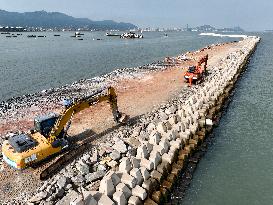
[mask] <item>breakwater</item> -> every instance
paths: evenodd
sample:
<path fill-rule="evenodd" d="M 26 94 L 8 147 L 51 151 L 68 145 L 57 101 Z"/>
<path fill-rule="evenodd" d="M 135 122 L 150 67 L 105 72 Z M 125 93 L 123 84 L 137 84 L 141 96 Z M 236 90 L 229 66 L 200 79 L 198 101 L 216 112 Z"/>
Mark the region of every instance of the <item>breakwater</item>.
<path fill-rule="evenodd" d="M 134 135 L 126 139 L 119 133 L 114 133 L 108 144 L 106 143 L 97 151 L 93 150 L 85 154 L 67 168 L 51 179 L 45 182 L 37 194 L 29 202 L 36 203 L 40 203 L 41 201 L 54 202 L 58 204 L 65 204 L 71 202 L 75 204 L 83 204 L 84 202 L 94 204 L 159 204 L 163 202 L 171 189 L 176 178 L 183 169 L 187 163 L 195 163 L 199 160 L 192 156 L 205 139 L 208 133 L 212 131 L 212 126 L 206 123 L 214 120 L 218 114 L 233 88 L 233 87 L 249 57 L 254 50 L 256 45 L 260 39 L 256 37 L 249 37 L 239 42 L 238 49 L 226 56 L 216 65 L 209 67 L 209 72 L 204 83 L 194 87 L 183 93 L 164 105 L 150 113 L 142 119 L 138 125 L 127 129 L 133 129 Z M 163 110 L 166 115 L 165 119 L 160 121 L 149 121 L 150 116 Z M 87 165 L 95 162 L 99 164 L 99 170 L 91 173 Z M 139 135 L 140 131 L 139 127 L 148 131 L 149 135 L 145 136 Z M 75 169 L 81 172 L 85 176 L 73 174 Z M 103 159 L 97 162 L 98 155 L 103 156 Z M 105 165 L 112 168 L 108 172 Z M 88 187 L 83 184 L 89 182 Z"/>

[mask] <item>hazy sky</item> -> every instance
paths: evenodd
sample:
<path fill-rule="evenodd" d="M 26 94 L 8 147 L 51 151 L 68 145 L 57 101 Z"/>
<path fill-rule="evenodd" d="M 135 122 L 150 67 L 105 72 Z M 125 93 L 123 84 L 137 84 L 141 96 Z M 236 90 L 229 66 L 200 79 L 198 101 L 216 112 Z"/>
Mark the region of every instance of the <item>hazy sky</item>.
<path fill-rule="evenodd" d="M 109 19 L 117 21 L 130 22 L 135 24 L 140 27 L 184 27 L 187 23 L 191 26 L 196 26 L 206 24 L 210 24 L 217 27 L 225 27 L 240 26 L 247 30 L 258 30 L 273 29 L 273 1 L 269 0 L 186 0 L 111 0 L 0 0 L 0 9 L 19 12 L 40 10 L 64 12 L 75 17 L 86 17 L 95 20 L 102 20 Z"/>

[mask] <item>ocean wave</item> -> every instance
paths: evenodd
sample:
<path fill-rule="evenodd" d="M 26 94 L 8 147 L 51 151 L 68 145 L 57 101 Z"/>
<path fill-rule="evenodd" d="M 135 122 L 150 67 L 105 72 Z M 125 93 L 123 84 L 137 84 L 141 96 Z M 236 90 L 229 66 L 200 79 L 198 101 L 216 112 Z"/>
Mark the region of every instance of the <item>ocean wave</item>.
<path fill-rule="evenodd" d="M 248 37 L 247 35 L 243 35 L 233 34 L 224 34 L 210 33 L 201 33 L 198 35 L 208 36 L 223 37 L 239 38 L 244 38 L 244 39 Z"/>

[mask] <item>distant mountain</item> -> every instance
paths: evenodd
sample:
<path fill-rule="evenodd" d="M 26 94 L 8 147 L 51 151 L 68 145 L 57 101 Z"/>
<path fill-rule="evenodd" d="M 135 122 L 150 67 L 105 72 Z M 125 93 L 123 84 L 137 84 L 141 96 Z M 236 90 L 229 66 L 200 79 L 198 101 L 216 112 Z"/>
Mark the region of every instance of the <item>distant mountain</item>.
<path fill-rule="evenodd" d="M 4 10 L 0 10 L 0 26 L 5 26 L 14 27 L 19 26 L 27 28 L 34 27 L 39 27 L 47 29 L 52 28 L 56 28 L 63 29 L 61 28 L 71 29 L 84 28 L 88 29 L 107 30 L 113 29 L 118 30 L 125 30 L 137 28 L 138 27 L 130 23 L 126 23 L 122 22 L 119 23 L 111 20 L 97 21 L 93 21 L 87 18 L 75 18 L 59 12 L 52 12 L 40 11 L 20 13 L 16 12 L 9 12 Z"/>

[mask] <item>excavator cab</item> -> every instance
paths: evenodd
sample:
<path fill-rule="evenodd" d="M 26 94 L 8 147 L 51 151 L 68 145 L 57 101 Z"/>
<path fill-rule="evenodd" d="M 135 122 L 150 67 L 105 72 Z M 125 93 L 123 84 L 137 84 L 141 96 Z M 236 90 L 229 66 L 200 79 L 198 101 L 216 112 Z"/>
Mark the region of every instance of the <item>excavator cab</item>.
<path fill-rule="evenodd" d="M 196 66 L 189 66 L 188 71 L 190 73 L 194 73 L 196 69 Z"/>
<path fill-rule="evenodd" d="M 34 118 L 34 131 L 38 132 L 45 137 L 48 138 L 50 135 L 51 130 L 55 127 L 54 126 L 60 115 L 52 112 L 46 115 L 38 116 Z M 66 139 L 65 133 L 63 128 L 60 133 L 56 138 L 59 139 L 58 141 L 54 143 L 54 147 L 59 146 L 59 142 L 62 138 Z M 62 139 L 61 141 L 63 141 Z"/>
<path fill-rule="evenodd" d="M 46 137 L 49 136 L 50 132 L 54 126 L 55 123 L 59 116 L 58 114 L 54 113 L 49 113 L 48 115 L 38 116 L 34 118 L 34 130 L 42 134 L 42 135 Z"/>

